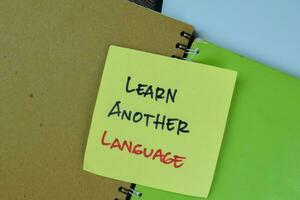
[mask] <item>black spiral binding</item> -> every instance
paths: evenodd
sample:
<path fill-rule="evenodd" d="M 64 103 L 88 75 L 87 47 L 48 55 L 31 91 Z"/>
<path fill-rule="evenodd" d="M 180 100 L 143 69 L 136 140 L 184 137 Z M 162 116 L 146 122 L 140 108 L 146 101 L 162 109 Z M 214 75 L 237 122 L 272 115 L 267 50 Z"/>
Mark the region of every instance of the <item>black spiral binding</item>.
<path fill-rule="evenodd" d="M 193 53 L 191 54 L 197 54 L 199 53 L 199 49 L 194 49 L 190 48 L 191 45 L 193 40 L 193 36 L 190 34 L 184 31 L 183 30 L 180 34 L 180 36 L 185 38 L 189 40 L 189 41 L 188 45 L 177 43 L 175 47 L 177 48 L 175 49 L 179 49 L 184 51 L 184 55 L 182 58 L 177 56 L 173 55 L 171 57 L 185 60 L 189 60 L 186 58 L 187 54 Z M 125 200 L 130 200 L 132 196 L 136 196 L 140 198 L 142 197 L 142 193 L 138 191 L 135 190 L 135 184 L 131 184 L 130 188 L 120 187 L 118 188 L 118 192 L 120 192 L 126 195 L 126 196 Z M 116 198 L 115 200 L 121 200 L 117 198 Z"/>
<path fill-rule="evenodd" d="M 130 200 L 132 196 L 136 196 L 140 198 L 142 197 L 142 193 L 135 190 L 135 186 L 136 186 L 135 184 L 131 184 L 130 188 L 120 187 L 119 186 L 118 191 L 126 195 L 126 196 L 125 200 Z M 121 199 L 117 199 L 117 198 L 114 200 L 119 200 Z"/>
<path fill-rule="evenodd" d="M 191 48 L 190 47 L 194 38 L 192 37 L 194 36 L 184 31 L 183 30 L 180 34 L 180 36 L 185 38 L 189 40 L 189 41 L 188 45 L 180 44 L 182 43 L 177 43 L 175 47 L 177 48 L 175 49 L 179 49 L 183 51 L 184 51 L 184 56 L 182 57 L 180 57 L 173 55 L 171 57 L 185 60 L 189 60 L 189 59 L 185 57 L 189 54 L 197 54 L 199 53 L 199 49 L 195 49 Z"/>

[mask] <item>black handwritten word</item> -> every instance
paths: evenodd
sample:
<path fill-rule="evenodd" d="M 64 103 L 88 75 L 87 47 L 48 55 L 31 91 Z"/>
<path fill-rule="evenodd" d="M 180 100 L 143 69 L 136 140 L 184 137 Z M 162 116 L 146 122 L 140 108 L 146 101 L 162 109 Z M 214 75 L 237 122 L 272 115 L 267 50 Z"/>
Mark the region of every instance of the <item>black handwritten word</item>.
<path fill-rule="evenodd" d="M 149 149 L 141 144 L 135 144 L 131 141 L 124 140 L 122 143 L 118 138 L 116 138 L 111 141 L 110 141 L 106 138 L 107 136 L 107 131 L 104 131 L 101 137 L 101 145 L 109 147 L 111 149 L 118 149 L 122 151 L 126 149 L 128 153 L 138 155 L 142 155 L 146 158 L 149 158 L 153 160 L 158 159 L 162 163 L 168 165 L 173 164 L 171 165 L 175 168 L 179 168 L 183 166 L 184 165 L 183 161 L 187 158 L 182 156 L 176 155 L 172 155 L 172 153 L 170 152 L 166 152 L 164 153 L 162 149 Z"/>
<path fill-rule="evenodd" d="M 126 84 L 126 92 L 129 93 L 136 92 L 138 96 L 139 95 L 140 95 L 144 97 L 149 97 L 156 100 L 157 101 L 160 99 L 164 99 L 167 104 L 170 100 L 174 103 L 175 103 L 175 99 L 177 91 L 177 89 L 171 90 L 173 89 L 168 88 L 167 90 L 163 89 L 165 88 L 157 87 L 154 89 L 152 85 L 140 84 L 142 83 L 137 84 L 137 86 L 131 89 L 130 88 L 130 84 L 131 78 L 132 77 L 128 76 Z"/>
<path fill-rule="evenodd" d="M 188 127 L 188 123 L 182 120 L 175 118 L 168 118 L 164 115 L 157 114 L 155 115 L 145 113 L 137 112 L 123 110 L 122 111 L 120 107 L 121 101 L 117 101 L 114 105 L 110 111 L 107 116 L 109 117 L 114 116 L 120 117 L 123 121 L 123 119 L 134 122 L 134 123 L 143 122 L 147 128 L 151 124 L 156 128 L 154 129 L 159 129 L 163 130 L 165 129 L 169 131 L 176 130 L 177 135 L 184 133 L 188 133 L 189 132 Z"/>

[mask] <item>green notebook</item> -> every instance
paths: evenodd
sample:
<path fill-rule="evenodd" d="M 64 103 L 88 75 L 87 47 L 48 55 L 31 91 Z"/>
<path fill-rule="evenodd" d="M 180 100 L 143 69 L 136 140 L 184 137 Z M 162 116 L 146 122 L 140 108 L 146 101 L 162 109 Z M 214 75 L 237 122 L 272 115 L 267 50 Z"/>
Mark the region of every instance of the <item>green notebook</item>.
<path fill-rule="evenodd" d="M 300 200 L 300 194 L 300 80 L 275 70 L 269 67 L 222 48 L 203 40 L 197 39 L 193 43 L 191 48 L 200 50 L 198 54 L 189 54 L 187 57 L 193 61 L 238 71 L 238 76 L 222 146 L 214 179 L 210 193 L 207 199 L 212 200 Z M 174 193 L 167 192 L 137 185 L 134 190 L 142 193 L 141 199 L 136 194 L 131 197 L 132 200 L 142 199 L 143 200 L 195 200 L 200 198 L 191 197 Z M 179 182 L 178 187 L 182 187 Z"/>

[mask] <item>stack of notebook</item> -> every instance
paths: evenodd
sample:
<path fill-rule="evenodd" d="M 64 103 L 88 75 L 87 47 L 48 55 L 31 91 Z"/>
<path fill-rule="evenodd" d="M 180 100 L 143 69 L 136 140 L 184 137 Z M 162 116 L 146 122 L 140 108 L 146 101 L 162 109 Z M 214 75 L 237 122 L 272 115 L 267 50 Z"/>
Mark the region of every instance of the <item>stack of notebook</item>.
<path fill-rule="evenodd" d="M 192 26 L 164 16 L 159 13 L 124 0 L 97 1 L 93 0 L 67 1 L 3 0 L 0 17 L 1 30 L 0 35 L 1 46 L 0 53 L 0 135 L 0 199 L 50 199 L 95 199 L 190 200 L 206 198 L 211 200 L 266 199 L 299 199 L 300 161 L 298 157 L 300 136 L 300 80 L 244 57 L 199 38 L 194 39 Z"/>

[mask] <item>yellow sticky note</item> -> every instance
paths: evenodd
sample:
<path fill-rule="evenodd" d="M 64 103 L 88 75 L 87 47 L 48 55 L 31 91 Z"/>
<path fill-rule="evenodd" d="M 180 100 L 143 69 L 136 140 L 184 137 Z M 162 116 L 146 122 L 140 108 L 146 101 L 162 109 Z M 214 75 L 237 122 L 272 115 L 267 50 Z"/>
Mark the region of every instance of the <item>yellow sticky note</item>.
<path fill-rule="evenodd" d="M 237 73 L 233 71 L 205 65 L 120 47 L 110 46 L 99 90 L 89 134 L 84 161 L 84 170 L 103 176 L 128 182 L 135 183 L 159 189 L 182 194 L 200 197 L 207 197 L 211 186 L 231 101 Z"/>

